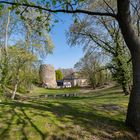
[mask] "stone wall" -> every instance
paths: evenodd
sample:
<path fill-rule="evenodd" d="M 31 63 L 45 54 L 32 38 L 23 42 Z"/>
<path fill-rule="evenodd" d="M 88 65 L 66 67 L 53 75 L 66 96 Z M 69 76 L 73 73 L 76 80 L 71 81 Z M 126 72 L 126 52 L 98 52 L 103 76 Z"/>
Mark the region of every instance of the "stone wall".
<path fill-rule="evenodd" d="M 52 65 L 42 64 L 40 67 L 39 76 L 40 74 L 40 79 L 42 83 L 42 85 L 48 88 L 56 88 L 57 86 L 56 80 L 55 71 L 54 67 Z"/>

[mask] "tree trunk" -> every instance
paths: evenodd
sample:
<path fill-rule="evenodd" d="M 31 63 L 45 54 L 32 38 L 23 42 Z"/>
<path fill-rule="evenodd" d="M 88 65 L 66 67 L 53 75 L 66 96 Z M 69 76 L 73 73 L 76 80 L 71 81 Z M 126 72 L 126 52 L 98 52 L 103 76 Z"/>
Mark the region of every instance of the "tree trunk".
<path fill-rule="evenodd" d="M 15 84 L 13 93 L 11 99 L 13 99 L 14 101 L 16 94 L 19 83 L 19 68 L 18 68 L 16 76 L 16 83 Z"/>
<path fill-rule="evenodd" d="M 3 51 L 2 54 L 3 60 L 2 58 L 3 62 L 2 60 L 2 67 L 3 65 L 2 70 L 2 77 L 0 83 L 1 81 L 1 86 L 3 94 L 4 95 L 5 95 L 6 83 L 7 85 L 6 81 L 7 83 L 6 78 L 8 74 L 7 75 L 8 71 L 8 58 L 7 54 L 8 40 L 8 33 L 10 21 L 10 15 L 11 11 L 9 9 L 8 14 L 8 15 L 5 31 L 5 42 L 3 47 L 2 50 Z"/>
<path fill-rule="evenodd" d="M 18 83 L 16 83 L 14 89 L 13 94 L 11 98 L 12 99 L 14 100 L 15 98 L 16 93 L 18 85 Z"/>
<path fill-rule="evenodd" d="M 10 22 L 10 17 L 11 11 L 9 9 L 8 13 L 8 17 L 6 27 L 5 35 L 5 39 L 4 52 L 5 56 L 7 56 L 7 52 L 8 42 L 8 33 Z"/>
<path fill-rule="evenodd" d="M 131 21 L 130 8 L 130 0 L 117 0 L 118 6 L 118 14 L 117 19 L 121 30 L 125 41 L 131 53 L 132 58 L 133 72 L 133 84 L 132 91 L 130 97 L 127 114 L 126 123 L 127 126 L 130 127 L 136 132 L 140 134 L 140 41 L 138 37 L 134 31 L 132 25 Z"/>
<path fill-rule="evenodd" d="M 132 91 L 130 95 L 130 100 L 129 102 L 127 116 L 126 121 L 126 125 L 130 127 L 138 133 L 140 134 L 140 55 L 136 55 L 133 59 L 132 61 L 133 65 L 133 84 Z"/>

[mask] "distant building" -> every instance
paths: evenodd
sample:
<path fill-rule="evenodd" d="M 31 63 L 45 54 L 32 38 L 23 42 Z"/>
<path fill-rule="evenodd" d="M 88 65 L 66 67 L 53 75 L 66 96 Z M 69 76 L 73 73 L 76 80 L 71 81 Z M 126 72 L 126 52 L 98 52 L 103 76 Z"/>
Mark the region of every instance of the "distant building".
<path fill-rule="evenodd" d="M 42 86 L 48 88 L 54 88 L 61 87 L 68 88 L 77 86 L 80 87 L 84 87 L 88 86 L 88 82 L 86 78 L 79 76 L 79 74 L 78 73 L 73 71 L 73 69 L 64 69 L 63 72 L 65 72 L 64 78 L 61 80 L 56 81 L 55 69 L 54 68 L 52 65 L 44 64 L 43 63 L 40 67 L 39 73 Z"/>
<path fill-rule="evenodd" d="M 80 87 L 84 87 L 88 86 L 88 82 L 86 78 L 83 78 L 78 75 L 78 73 L 74 72 L 72 72 L 72 73 L 64 77 L 63 80 L 61 80 L 57 81 L 57 85 L 61 87 L 73 87 L 77 86 Z"/>

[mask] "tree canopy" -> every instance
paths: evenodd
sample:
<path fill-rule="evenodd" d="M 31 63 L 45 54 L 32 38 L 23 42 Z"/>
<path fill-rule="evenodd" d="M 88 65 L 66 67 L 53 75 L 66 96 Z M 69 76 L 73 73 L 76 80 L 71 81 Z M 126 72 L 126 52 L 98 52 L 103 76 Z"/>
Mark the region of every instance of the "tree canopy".
<path fill-rule="evenodd" d="M 56 76 L 56 80 L 62 80 L 63 79 L 63 75 L 61 70 L 56 70 L 55 72 Z"/>

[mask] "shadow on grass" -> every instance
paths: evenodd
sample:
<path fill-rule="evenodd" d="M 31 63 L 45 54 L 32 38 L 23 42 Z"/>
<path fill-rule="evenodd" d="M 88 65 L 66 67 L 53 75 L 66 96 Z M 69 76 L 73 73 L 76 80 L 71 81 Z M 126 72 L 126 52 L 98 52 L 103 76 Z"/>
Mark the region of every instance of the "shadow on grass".
<path fill-rule="evenodd" d="M 77 125 L 79 126 L 92 135 L 96 135 L 96 136 L 101 138 L 102 139 L 110 139 L 127 140 L 132 139 L 131 135 L 119 135 L 115 133 L 120 130 L 125 131 L 126 129 L 122 120 L 117 120 L 114 118 L 109 117 L 111 116 L 106 116 L 102 114 L 99 114 L 97 109 L 94 106 L 93 109 L 88 109 L 83 106 L 80 107 L 75 104 L 74 105 L 66 102 L 61 102 L 57 105 L 53 103 L 39 101 L 35 102 L 28 102 L 24 103 L 20 102 L 1 102 L 0 105 L 9 106 L 11 109 L 12 114 L 10 120 L 2 123 L 6 123 L 7 127 L 0 133 L 0 138 L 4 137 L 6 134 L 8 139 L 8 134 L 10 131 L 15 116 L 16 116 L 22 126 L 22 128 L 20 129 L 22 137 L 23 140 L 27 140 L 29 139 L 27 135 L 25 130 L 26 124 L 26 122 L 30 124 L 30 125 L 39 135 L 41 139 L 41 140 L 45 140 L 47 137 L 47 133 L 44 134 L 42 130 L 36 125 L 34 123 L 30 117 L 26 112 L 27 111 L 32 111 L 33 115 L 35 116 L 37 115 L 45 117 L 44 112 L 48 111 L 55 115 L 56 118 L 63 124 L 67 124 L 67 120 L 63 119 L 68 116 L 70 117 L 69 122 L 70 120 L 72 124 Z M 57 139 L 57 135 L 53 134 L 54 139 Z M 19 109 L 17 110 L 21 112 L 20 113 L 15 110 L 15 109 Z M 61 129 L 64 129 L 60 127 L 62 126 L 57 126 Z M 72 128 L 64 128 L 67 129 L 74 129 Z"/>
<path fill-rule="evenodd" d="M 8 116 L 3 116 L 1 113 L 0 117 L 2 122 L 1 123 L 3 127 L 1 128 L 0 129 L 0 138 L 4 140 L 6 140 L 7 137 L 9 137 L 9 131 L 10 131 L 12 127 L 12 123 L 15 117 L 14 113 L 12 112 L 14 111 L 9 110 L 11 113 L 10 117 L 9 115 L 7 119 L 6 117 Z M 3 110 L 3 114 L 5 115 L 8 113 L 4 111 Z M 4 124 L 5 125 L 2 124 L 3 122 Z M 4 107 L 3 108 L 4 110 Z"/>
<path fill-rule="evenodd" d="M 26 131 L 27 125 L 27 124 L 31 126 L 39 135 L 40 136 L 40 140 L 45 140 L 46 136 L 47 138 L 46 132 L 45 134 L 35 125 L 31 119 L 26 113 L 24 109 L 28 110 L 29 109 L 33 108 L 34 109 L 39 109 L 43 110 L 46 108 L 39 108 L 41 107 L 36 108 L 36 106 L 28 104 L 24 104 L 16 102 L 15 103 L 13 102 L 9 103 L 5 102 L 6 103 L 0 103 L 0 105 L 4 105 L 1 108 L 0 119 L 1 117 L 0 126 L 0 139 L 5 140 L 13 140 L 17 139 L 21 140 L 26 140 L 30 139 L 27 135 L 28 132 Z M 20 137 L 19 135 L 18 139 L 14 132 L 15 131 L 20 131 Z M 22 127 L 18 128 L 19 124 Z"/>

